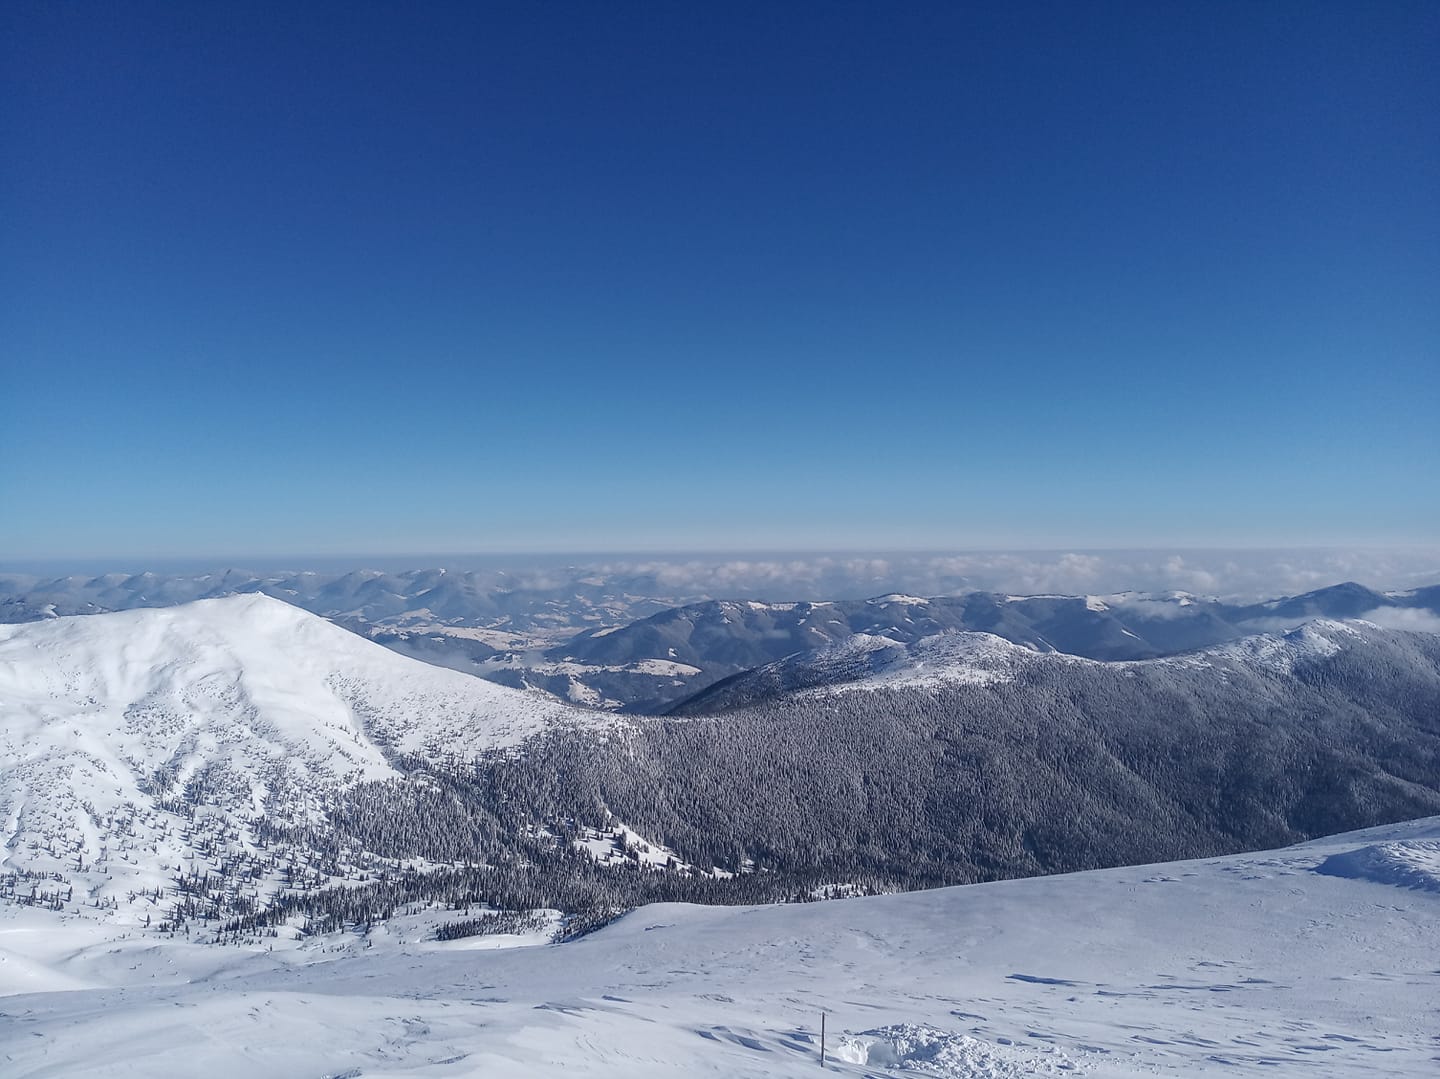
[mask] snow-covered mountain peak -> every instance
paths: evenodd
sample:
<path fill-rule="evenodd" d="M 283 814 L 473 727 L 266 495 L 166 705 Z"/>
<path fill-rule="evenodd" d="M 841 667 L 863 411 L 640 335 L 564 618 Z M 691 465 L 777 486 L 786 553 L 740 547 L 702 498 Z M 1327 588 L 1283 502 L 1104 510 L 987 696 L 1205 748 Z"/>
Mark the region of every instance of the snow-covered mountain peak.
<path fill-rule="evenodd" d="M 1037 657 L 1037 650 L 1014 643 L 991 633 L 975 631 L 947 631 L 927 636 L 909 645 L 896 645 L 896 650 L 875 666 L 867 682 L 876 685 L 919 685 L 945 682 L 981 684 L 1009 679 L 1018 665 Z"/>
<path fill-rule="evenodd" d="M 1211 649 L 1209 655 L 1234 660 L 1253 666 L 1287 673 L 1304 660 L 1333 656 L 1348 644 L 1365 640 L 1365 636 L 1360 630 L 1364 623 L 1318 618 L 1283 633 L 1254 635 Z"/>
<path fill-rule="evenodd" d="M 149 608 L 0 627 L 0 704 L 7 705 L 39 694 L 61 701 L 89 700 L 93 706 L 126 708 L 160 694 L 190 694 L 192 686 L 224 683 L 235 687 L 273 723 L 292 715 L 369 738 L 398 750 L 413 753 L 439 738 L 458 754 L 515 742 L 550 721 L 590 722 L 589 714 L 536 695 L 407 658 L 278 599 L 256 593 L 201 600 L 173 607 Z"/>
<path fill-rule="evenodd" d="M 811 692 L 826 693 L 846 690 L 953 684 L 988 684 L 1010 680 L 1018 664 L 1035 655 L 1033 651 L 988 633 L 978 632 L 947 632 L 928 636 L 908 646 L 881 636 L 858 635 L 815 658 L 814 667 L 832 665 L 837 668 L 863 656 L 868 663 L 869 672 L 857 680 L 817 688 Z"/>
<path fill-rule="evenodd" d="M 105 903 L 166 880 L 176 865 L 254 849 L 258 821 L 302 823 L 315 820 L 330 794 L 357 781 L 393 778 L 395 754 L 464 759 L 489 749 L 513 746 L 550 724 L 615 723 L 540 697 L 401 656 L 284 602 L 261 595 L 237 595 L 185 604 L 0 627 L 0 868 L 24 874 L 60 874 Z"/>

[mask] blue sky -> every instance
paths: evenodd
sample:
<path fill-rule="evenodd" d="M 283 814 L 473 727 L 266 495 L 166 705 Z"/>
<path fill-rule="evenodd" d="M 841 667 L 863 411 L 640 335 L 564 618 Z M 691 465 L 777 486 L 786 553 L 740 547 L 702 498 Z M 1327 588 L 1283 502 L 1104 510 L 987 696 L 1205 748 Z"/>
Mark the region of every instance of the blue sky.
<path fill-rule="evenodd" d="M 905 5 L 272 5 L 33 4 L 0 10 L 0 321 L 4 326 L 0 558 L 214 556 L 509 550 L 1358 544 L 1433 543 L 1440 535 L 1440 8 L 1427 4 Z"/>

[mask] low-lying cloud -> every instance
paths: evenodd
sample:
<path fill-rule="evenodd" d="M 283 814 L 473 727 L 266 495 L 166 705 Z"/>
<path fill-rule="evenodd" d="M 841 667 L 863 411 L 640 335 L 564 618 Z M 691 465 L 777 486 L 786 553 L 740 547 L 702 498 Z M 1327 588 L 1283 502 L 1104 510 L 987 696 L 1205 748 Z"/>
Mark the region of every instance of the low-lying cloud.
<path fill-rule="evenodd" d="M 1378 608 L 1360 617 L 1388 629 L 1405 630 L 1440 634 L 1440 616 L 1428 610 L 1417 608 Z"/>
<path fill-rule="evenodd" d="M 898 592 L 929 597 L 984 590 L 1019 595 L 1179 591 L 1243 602 L 1297 594 L 1350 580 L 1377 590 L 1399 590 L 1440 583 L 1440 549 L 1191 550 L 888 552 L 787 554 L 770 556 L 651 555 L 562 558 L 557 556 L 377 559 L 390 574 L 442 566 L 463 575 L 466 586 L 478 593 L 550 593 L 562 598 L 587 588 L 676 603 L 715 598 L 779 601 L 853 599 Z M 204 577 L 192 574 L 145 583 L 145 592 L 158 602 L 179 602 L 234 576 Z M 44 589 L 53 577 L 0 574 L 0 594 Z M 94 593 L 103 606 L 109 583 L 88 576 L 64 578 L 58 591 Z M 327 566 L 324 576 L 339 576 L 364 564 Z M 322 568 L 301 564 L 284 567 L 289 572 Z M 278 579 L 274 573 L 261 572 L 256 579 Z"/>
<path fill-rule="evenodd" d="M 602 566 L 603 572 L 652 579 L 658 588 L 687 595 L 778 600 L 854 598 L 896 591 L 931 596 L 979 590 L 1025 595 L 1179 591 L 1244 601 L 1296 594 L 1350 580 L 1381 591 L 1440 583 L 1440 550 L 1376 550 L 1188 551 L 1138 551 L 970 552 L 946 554 L 822 555 L 775 558 L 613 560 Z"/>

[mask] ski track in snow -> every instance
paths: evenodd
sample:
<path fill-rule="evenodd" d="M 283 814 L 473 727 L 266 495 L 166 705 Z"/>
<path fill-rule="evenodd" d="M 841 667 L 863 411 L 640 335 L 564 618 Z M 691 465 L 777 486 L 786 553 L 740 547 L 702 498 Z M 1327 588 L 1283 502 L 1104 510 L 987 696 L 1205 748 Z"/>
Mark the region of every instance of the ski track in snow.
<path fill-rule="evenodd" d="M 807 1076 L 816 1074 L 820 1012 L 827 1014 L 830 1075 L 967 1077 L 1192 1075 L 1433 1076 L 1440 1056 L 1435 1024 L 1440 978 L 1440 817 L 1270 852 L 806 905 L 734 908 L 651 905 L 576 943 L 480 952 L 423 942 L 397 930 L 381 932 L 370 948 L 344 936 L 268 951 L 105 937 L 97 924 L 34 909 L 0 911 L 0 989 L 21 994 L 0 999 L 0 1054 L 6 1076 L 244 1077 Z"/>

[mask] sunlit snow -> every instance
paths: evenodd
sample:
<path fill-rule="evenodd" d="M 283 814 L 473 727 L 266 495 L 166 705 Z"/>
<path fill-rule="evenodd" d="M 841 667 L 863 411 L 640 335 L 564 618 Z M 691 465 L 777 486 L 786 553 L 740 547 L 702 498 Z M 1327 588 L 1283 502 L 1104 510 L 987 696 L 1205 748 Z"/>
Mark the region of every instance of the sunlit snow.
<path fill-rule="evenodd" d="M 1261 853 L 825 903 L 753 908 L 645 907 L 590 937 L 562 945 L 483 951 L 416 941 L 412 930 L 382 928 L 368 941 L 342 936 L 265 950 L 105 937 L 97 924 L 33 909 L 0 911 L 0 987 L 16 996 L 1 1001 L 0 1048 L 7 1077 L 126 1075 L 251 1079 L 255 1077 L 810 1076 L 817 1072 L 821 1012 L 827 1019 L 829 1073 L 856 1077 L 1187 1076 L 1199 1075 L 1432 1076 L 1435 1068 L 1434 1007 L 1440 996 L 1440 899 L 1434 871 L 1440 818 Z M 1388 867 L 1406 859 L 1414 875 L 1398 880 Z"/>

